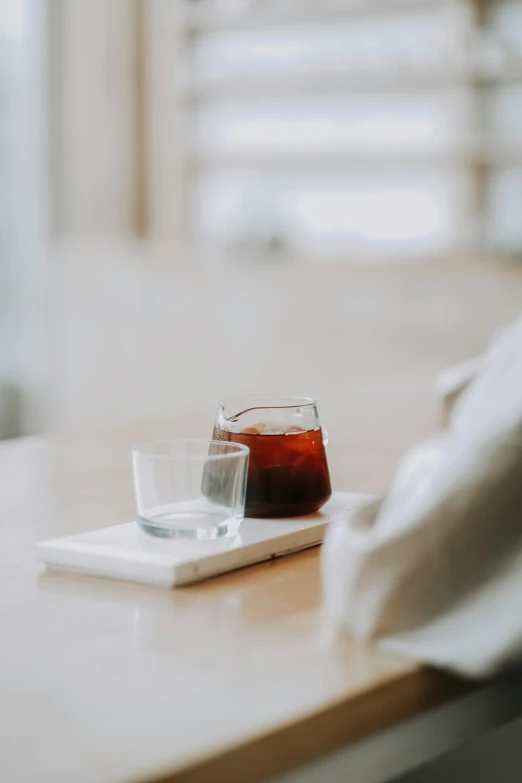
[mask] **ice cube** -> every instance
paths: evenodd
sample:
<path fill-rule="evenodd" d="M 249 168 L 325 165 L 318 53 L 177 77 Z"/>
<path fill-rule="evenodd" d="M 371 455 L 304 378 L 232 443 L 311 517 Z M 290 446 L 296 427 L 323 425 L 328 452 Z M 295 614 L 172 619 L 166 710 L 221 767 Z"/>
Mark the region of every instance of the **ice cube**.
<path fill-rule="evenodd" d="M 305 432 L 306 431 L 299 426 L 282 422 L 261 422 L 246 428 L 241 431 L 242 434 L 267 435 L 280 435 Z"/>

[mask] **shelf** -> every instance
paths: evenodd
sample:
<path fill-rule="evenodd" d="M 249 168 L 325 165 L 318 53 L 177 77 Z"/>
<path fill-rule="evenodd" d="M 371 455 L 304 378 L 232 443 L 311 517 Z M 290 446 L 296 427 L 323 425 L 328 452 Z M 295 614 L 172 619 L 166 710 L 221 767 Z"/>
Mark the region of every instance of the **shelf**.
<path fill-rule="evenodd" d="M 442 151 L 403 153 L 386 153 L 375 151 L 355 151 L 347 153 L 302 154 L 292 155 L 285 153 L 278 155 L 232 155 L 216 153 L 205 153 L 198 150 L 188 151 L 193 172 L 207 171 L 211 169 L 243 171 L 253 170 L 295 172 L 326 172 L 363 169 L 372 170 L 380 168 L 434 167 L 443 165 L 469 167 L 515 167 L 522 166 L 522 146 L 512 147 L 489 145 L 478 142 L 462 149 Z"/>
<path fill-rule="evenodd" d="M 418 71 L 408 68 L 392 69 L 382 72 L 315 71 L 292 74 L 271 74 L 264 77 L 252 76 L 205 79 L 195 75 L 181 77 L 179 82 L 181 91 L 186 100 L 196 102 L 220 100 L 247 101 L 262 99 L 338 96 L 348 93 L 396 93 L 480 88 L 522 82 L 522 61 L 495 73 L 488 73 L 464 66 L 459 68 Z"/>
<path fill-rule="evenodd" d="M 284 25 L 293 26 L 356 16 L 368 17 L 402 12 L 406 12 L 461 5 L 462 0 L 347 0 L 343 2 L 332 0 L 286 0 L 278 0 L 248 4 L 227 12 L 224 8 L 212 7 L 212 3 L 201 1 L 190 4 L 186 2 L 179 8 L 177 18 L 181 28 L 190 33 L 200 33 L 225 30 L 246 29 Z"/>

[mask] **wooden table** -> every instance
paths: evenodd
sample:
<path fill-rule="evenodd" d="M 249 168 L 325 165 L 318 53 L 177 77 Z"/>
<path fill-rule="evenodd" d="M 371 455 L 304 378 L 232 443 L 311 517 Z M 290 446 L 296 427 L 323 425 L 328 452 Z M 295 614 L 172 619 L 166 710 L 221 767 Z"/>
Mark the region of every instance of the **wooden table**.
<path fill-rule="evenodd" d="M 453 696 L 463 686 L 446 676 L 413 663 L 384 656 L 349 638 L 328 640 L 322 624 L 318 550 L 312 550 L 225 576 L 198 586 L 170 591 L 73 575 L 43 572 L 36 560 L 35 544 L 45 538 L 126 521 L 133 515 L 129 453 L 131 442 L 149 432 L 153 437 L 160 425 L 112 434 L 56 440 L 38 437 L 0 444 L 1 505 L 0 776 L 4 781 L 116 783 L 122 781 L 261 781 L 346 744 L 371 735 Z M 381 461 L 374 454 L 375 482 L 385 481 L 392 465 L 388 454 Z M 372 454 L 361 456 L 367 488 Z M 357 490 L 364 477 L 355 472 L 353 489 Z"/>

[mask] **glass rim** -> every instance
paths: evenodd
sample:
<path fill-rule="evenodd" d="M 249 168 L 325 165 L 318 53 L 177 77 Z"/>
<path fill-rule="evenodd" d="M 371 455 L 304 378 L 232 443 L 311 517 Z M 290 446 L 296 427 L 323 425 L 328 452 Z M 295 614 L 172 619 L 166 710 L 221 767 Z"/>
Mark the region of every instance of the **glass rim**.
<path fill-rule="evenodd" d="M 248 456 L 250 452 L 249 446 L 235 442 L 215 440 L 213 439 L 161 439 L 163 440 L 143 441 L 133 445 L 131 450 L 132 456 L 141 456 L 156 460 L 178 461 L 217 460 L 227 459 L 242 456 Z M 230 453 L 210 454 L 162 454 L 147 450 L 155 447 L 172 445 L 173 444 L 183 446 L 198 445 L 208 448 L 214 445 L 223 447 Z"/>
<path fill-rule="evenodd" d="M 244 409 L 244 412 L 258 408 L 271 409 L 287 409 L 316 406 L 317 402 L 314 398 L 305 396 L 281 396 L 265 394 L 239 394 L 235 395 L 228 395 L 218 399 L 218 404 L 225 410 L 227 401 L 242 399 L 248 402 L 258 403 L 263 402 L 272 403 L 267 405 L 256 404 L 251 407 Z M 277 399 L 281 401 L 281 404 L 276 404 Z"/>

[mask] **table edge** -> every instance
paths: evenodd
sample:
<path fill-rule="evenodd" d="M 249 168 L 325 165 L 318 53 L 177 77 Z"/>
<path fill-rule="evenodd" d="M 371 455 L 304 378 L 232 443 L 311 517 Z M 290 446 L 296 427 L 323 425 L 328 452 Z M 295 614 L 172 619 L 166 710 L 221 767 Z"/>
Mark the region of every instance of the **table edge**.
<path fill-rule="evenodd" d="M 315 712 L 293 720 L 259 736 L 223 750 L 174 770 L 168 770 L 137 779 L 134 783 L 222 783 L 225 779 L 229 783 L 260 783 L 314 761 L 345 746 L 358 742 L 469 692 L 475 686 L 471 683 L 430 667 L 419 666 L 413 671 L 408 671 L 401 675 L 388 678 L 375 688 L 350 695 Z M 381 709 L 384 702 L 388 705 L 386 710 Z"/>

